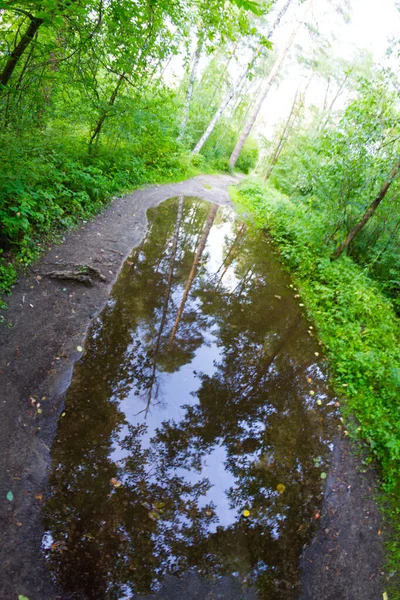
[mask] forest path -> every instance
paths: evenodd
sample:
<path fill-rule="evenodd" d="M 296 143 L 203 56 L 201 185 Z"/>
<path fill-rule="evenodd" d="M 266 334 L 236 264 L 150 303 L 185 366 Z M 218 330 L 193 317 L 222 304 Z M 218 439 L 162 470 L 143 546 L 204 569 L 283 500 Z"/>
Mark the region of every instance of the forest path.
<path fill-rule="evenodd" d="M 168 198 L 181 195 L 201 197 L 211 202 L 231 206 L 227 188 L 238 180 L 229 176 L 202 175 L 183 182 L 161 185 L 152 185 L 115 199 L 105 211 L 68 234 L 62 244 L 52 246 L 18 281 L 9 300 L 6 318 L 11 327 L 0 326 L 0 458 L 0 596 L 1 600 L 16 600 L 21 593 L 31 600 L 51 600 L 57 596 L 47 570 L 38 555 L 43 531 L 40 519 L 40 509 L 49 471 L 50 451 L 62 405 L 62 394 L 70 383 L 74 362 L 81 356 L 76 347 L 82 346 L 87 329 L 92 319 L 103 307 L 125 259 L 142 238 L 147 228 L 146 211 Z M 106 281 L 97 281 L 91 288 L 73 281 L 50 279 L 45 273 L 75 268 L 74 265 L 92 265 L 105 276 Z M 6 498 L 10 491 L 13 497 L 12 502 Z"/>
<path fill-rule="evenodd" d="M 182 195 L 199 197 L 218 204 L 231 206 L 227 187 L 237 181 L 232 176 L 198 176 L 182 183 L 147 187 L 115 200 L 107 210 L 69 234 L 61 245 L 53 246 L 18 282 L 10 299 L 7 319 L 14 326 L 1 329 L 0 362 L 0 389 L 2 393 L 0 405 L 0 452 L 2 467 L 0 474 L 1 550 L 0 598 L 16 600 L 21 593 L 31 600 L 69 599 L 67 595 L 57 591 L 38 552 L 43 534 L 40 511 L 49 471 L 51 443 L 56 432 L 58 418 L 63 408 L 63 394 L 71 379 L 73 364 L 79 357 L 88 326 L 93 318 L 103 307 L 125 259 L 142 238 L 147 226 L 146 211 L 168 198 Z M 304 553 L 302 563 L 303 599 L 377 599 L 382 597 L 382 543 L 379 534 L 379 512 L 372 498 L 374 483 L 372 473 L 361 474 L 358 470 L 358 460 L 351 454 L 348 441 L 342 438 L 336 445 L 323 509 L 321 513 L 321 529 L 313 543 Z M 80 264 L 93 266 L 105 276 L 106 281 L 97 281 L 92 288 L 74 282 L 54 280 L 45 275 L 50 271 L 66 269 Z"/>

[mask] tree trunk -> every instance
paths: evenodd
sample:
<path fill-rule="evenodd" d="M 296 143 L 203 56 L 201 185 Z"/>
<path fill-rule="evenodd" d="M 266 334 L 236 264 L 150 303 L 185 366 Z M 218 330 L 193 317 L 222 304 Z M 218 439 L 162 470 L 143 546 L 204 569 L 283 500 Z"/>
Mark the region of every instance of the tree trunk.
<path fill-rule="evenodd" d="M 178 244 L 179 229 L 182 221 L 184 197 L 180 195 L 178 203 L 177 217 L 174 229 L 173 238 L 173 244 L 171 252 L 169 270 L 168 274 L 167 285 L 164 296 L 162 315 L 159 327 L 154 351 L 152 359 L 153 361 L 152 372 L 150 380 L 151 381 L 147 398 L 147 404 L 145 410 L 145 416 L 147 417 L 151 404 L 153 393 L 154 384 L 156 379 L 157 361 L 160 349 L 162 333 L 166 322 L 168 308 L 171 292 L 172 281 Z"/>
<path fill-rule="evenodd" d="M 292 126 L 292 118 L 293 122 L 294 122 L 297 115 L 294 115 L 297 99 L 299 91 L 297 89 L 294 99 L 290 113 L 273 155 L 267 170 L 264 180 L 267 181 L 271 174 L 274 167 L 278 160 Z"/>
<path fill-rule="evenodd" d="M 246 224 L 242 224 L 237 233 L 230 249 L 226 257 L 217 271 L 214 278 L 219 277 L 219 278 L 215 287 L 216 291 L 218 289 L 228 269 L 232 263 L 240 246 L 241 240 L 246 232 Z M 220 276 L 219 274 L 222 269 L 222 272 Z"/>
<path fill-rule="evenodd" d="M 180 126 L 180 130 L 178 138 L 178 142 L 182 140 L 185 134 L 188 120 L 189 116 L 190 107 L 193 94 L 194 85 L 196 80 L 197 72 L 202 50 L 203 44 L 203 36 L 201 35 L 198 40 L 191 71 L 183 110 L 182 119 Z"/>
<path fill-rule="evenodd" d="M 12 52 L 3 70 L 0 75 L 0 85 L 5 86 L 7 85 L 21 57 L 27 48 L 29 46 L 40 27 L 44 22 L 43 18 L 30 17 L 31 21 L 27 29 L 21 39 Z"/>
<path fill-rule="evenodd" d="M 217 110 L 211 120 L 206 130 L 192 151 L 192 154 L 198 154 L 201 150 L 211 135 L 215 127 L 227 106 L 235 94 L 236 88 L 232 87 L 227 94 L 223 99 L 220 104 Z"/>
<path fill-rule="evenodd" d="M 89 141 L 89 153 L 91 152 L 92 146 L 95 140 L 99 138 L 103 125 L 109 113 L 109 109 L 106 109 L 100 117 L 92 134 Z M 108 103 L 108 107 L 110 108 L 114 105 L 118 92 L 125 77 L 124 72 L 119 78 L 116 86 L 112 94 Z"/>
<path fill-rule="evenodd" d="M 240 136 L 229 160 L 229 165 L 232 169 L 238 160 L 240 153 L 252 129 L 266 97 L 290 49 L 295 37 L 303 23 L 303 19 L 310 5 L 305 8 L 302 18 L 292 32 L 283 50 L 279 55 L 268 76 L 265 82 L 265 86 L 263 91 L 250 114 L 244 126 Z"/>
<path fill-rule="evenodd" d="M 391 171 L 388 177 L 381 188 L 378 194 L 365 213 L 348 235 L 343 243 L 337 247 L 331 256 L 331 260 L 337 259 L 347 249 L 361 229 L 362 229 L 373 215 L 381 202 L 384 198 L 390 186 L 400 171 L 400 158 Z"/>
<path fill-rule="evenodd" d="M 333 98 L 329 107 L 327 110 L 325 120 L 321 119 L 321 123 L 319 127 L 319 132 L 322 132 L 325 128 L 326 127 L 333 109 L 334 105 L 342 92 L 345 84 L 349 76 L 349 73 L 347 73 L 344 78 L 339 87 L 337 92 Z"/>
<path fill-rule="evenodd" d="M 239 91 L 250 70 L 254 64 L 262 46 L 260 44 L 254 52 L 248 65 L 240 77 L 236 85 L 231 86 L 226 96 L 222 100 L 217 110 L 211 120 L 206 130 L 192 151 L 192 154 L 198 154 L 202 149 L 214 130 L 214 129 L 228 105 L 237 92 Z M 289 6 L 292 0 L 287 0 L 285 4 L 282 8 L 268 34 L 267 39 L 271 38 L 273 33 L 278 25 Z"/>
<path fill-rule="evenodd" d="M 185 288 L 184 293 L 177 315 L 172 331 L 169 343 L 169 347 L 171 347 L 174 341 L 176 334 L 189 293 L 199 265 L 201 258 L 203 252 L 212 226 L 218 209 L 218 205 L 213 204 L 210 209 L 208 217 L 196 251 L 189 276 Z"/>

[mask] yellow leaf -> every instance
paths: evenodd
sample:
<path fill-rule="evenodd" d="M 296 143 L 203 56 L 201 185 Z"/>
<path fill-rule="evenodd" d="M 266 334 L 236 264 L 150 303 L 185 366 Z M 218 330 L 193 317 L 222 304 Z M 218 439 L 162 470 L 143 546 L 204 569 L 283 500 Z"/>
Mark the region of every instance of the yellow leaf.
<path fill-rule="evenodd" d="M 281 494 L 286 490 L 284 489 L 286 489 L 284 484 L 281 483 L 277 485 L 276 489 L 280 495 Z"/>
<path fill-rule="evenodd" d="M 244 509 L 242 513 L 243 516 L 247 518 L 248 517 L 250 516 L 250 511 L 248 509 Z"/>

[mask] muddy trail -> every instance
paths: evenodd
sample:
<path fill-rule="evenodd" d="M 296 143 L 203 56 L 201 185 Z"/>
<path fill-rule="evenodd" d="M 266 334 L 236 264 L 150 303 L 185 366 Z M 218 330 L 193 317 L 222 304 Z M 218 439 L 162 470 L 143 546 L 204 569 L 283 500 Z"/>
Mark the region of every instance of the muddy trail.
<path fill-rule="evenodd" d="M 6 314 L 11 328 L 2 327 L 0 352 L 1 556 L 0 599 L 16 599 L 22 594 L 31 600 L 187 599 L 377 599 L 382 597 L 382 545 L 373 474 L 362 472 L 342 433 L 338 403 L 329 390 L 327 364 L 303 306 L 268 237 L 233 213 L 227 187 L 237 181 L 227 176 L 201 176 L 183 183 L 149 187 L 114 201 L 108 210 L 68 235 L 62 245 L 54 246 L 16 285 Z"/>

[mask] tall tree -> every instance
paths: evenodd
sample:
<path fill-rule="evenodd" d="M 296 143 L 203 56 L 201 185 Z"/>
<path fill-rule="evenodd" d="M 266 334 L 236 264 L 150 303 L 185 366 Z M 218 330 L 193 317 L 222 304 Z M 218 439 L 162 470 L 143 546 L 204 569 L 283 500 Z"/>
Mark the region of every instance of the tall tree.
<path fill-rule="evenodd" d="M 209 214 L 197 248 L 194 257 L 192 266 L 190 271 L 176 319 L 174 323 L 169 343 L 170 347 L 173 344 L 186 302 L 190 292 L 197 270 L 199 264 L 212 226 L 219 206 L 213 203 L 210 208 Z"/>
<path fill-rule="evenodd" d="M 196 80 L 197 72 L 199 64 L 203 46 L 204 39 L 201 33 L 198 38 L 198 39 L 190 73 L 188 86 L 186 92 L 185 99 L 179 133 L 178 137 L 178 141 L 182 140 L 185 134 L 188 120 L 190 107 L 193 94 L 194 85 Z"/>
<path fill-rule="evenodd" d="M 278 56 L 264 84 L 264 88 L 262 92 L 250 113 L 244 125 L 234 149 L 229 160 L 229 164 L 230 168 L 234 168 L 243 147 L 254 125 L 263 104 L 275 79 L 278 74 L 283 63 L 289 51 L 298 32 L 303 24 L 303 20 L 311 5 L 308 1 L 301 18 L 289 37 L 284 48 Z"/>
<path fill-rule="evenodd" d="M 203 147 L 211 135 L 224 112 L 233 98 L 239 93 L 243 83 L 249 75 L 255 64 L 260 53 L 265 46 L 266 42 L 270 41 L 274 32 L 279 25 L 284 15 L 289 7 L 292 0 L 286 0 L 285 3 L 279 12 L 271 28 L 268 33 L 266 38 L 262 44 L 258 44 L 248 64 L 242 72 L 236 83 L 231 85 L 227 93 L 222 99 L 208 126 L 192 151 L 193 155 L 200 153 Z"/>
<path fill-rule="evenodd" d="M 339 245 L 333 253 L 331 258 L 334 260 L 341 256 L 341 255 L 350 245 L 354 239 L 375 213 L 379 205 L 385 197 L 390 187 L 400 170 L 400 158 L 392 169 L 389 175 L 380 189 L 377 195 L 364 214 L 347 236 L 343 243 Z"/>

